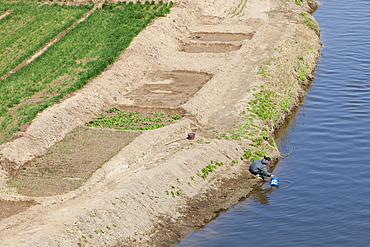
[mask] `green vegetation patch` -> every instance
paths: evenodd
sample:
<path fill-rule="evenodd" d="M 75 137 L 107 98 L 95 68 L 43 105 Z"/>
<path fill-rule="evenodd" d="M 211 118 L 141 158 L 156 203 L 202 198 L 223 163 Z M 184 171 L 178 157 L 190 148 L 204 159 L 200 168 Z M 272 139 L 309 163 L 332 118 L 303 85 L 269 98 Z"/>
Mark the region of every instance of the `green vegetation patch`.
<path fill-rule="evenodd" d="M 261 158 L 267 155 L 270 150 L 265 149 L 259 150 L 254 151 L 250 149 L 245 149 L 244 152 L 243 156 L 240 157 L 241 160 L 250 160 L 248 161 L 252 162 L 257 159 Z"/>
<path fill-rule="evenodd" d="M 8 141 L 11 134 L 20 130 L 20 126 L 30 121 L 41 111 L 53 104 L 60 101 L 64 96 L 84 86 L 90 80 L 106 69 L 109 64 L 113 63 L 122 51 L 128 47 L 133 38 L 155 18 L 169 13 L 172 3 L 162 3 L 146 2 L 145 4 L 128 2 L 130 3 L 120 2 L 122 3 L 104 3 L 102 9 L 97 9 L 85 21 L 80 23 L 33 61 L 1 81 L 0 86 L 0 143 Z M 43 15 L 53 16 L 56 11 L 66 11 L 66 15 L 56 16 L 63 25 L 66 20 L 75 19 L 81 15 L 81 7 L 76 9 L 51 5 L 44 5 L 38 6 L 30 4 L 23 4 L 23 8 L 17 7 L 24 12 L 38 10 Z M 45 35 L 40 34 L 35 42 L 42 44 L 54 33 L 64 28 L 62 24 L 58 25 L 54 22 L 47 23 L 46 17 L 33 20 L 38 27 L 45 26 Z M 23 25 L 27 25 L 32 14 L 28 14 L 21 21 L 12 20 L 18 16 L 13 13 L 0 22 L 2 26 L 6 23 L 14 22 L 14 35 L 8 32 L 8 36 L 17 35 Z M 1 38 L 0 45 L 3 49 L 1 56 L 9 57 L 6 52 L 14 47 L 23 46 L 23 40 L 9 37 L 5 40 L 20 40 L 6 45 Z M 12 5 L 3 5 L 2 10 L 12 8 Z M 18 64 L 12 64 L 9 68 L 3 64 L 4 71 Z M 35 50 L 37 45 L 27 48 L 27 50 Z M 92 6 L 88 5 L 83 12 L 87 12 Z M 49 30 L 49 25 L 56 26 L 53 30 Z"/>
<path fill-rule="evenodd" d="M 238 16 L 242 16 L 245 14 L 241 15 L 241 14 L 245 7 L 247 2 L 247 0 L 240 0 L 239 3 L 236 8 L 229 13 L 229 15 L 233 16 L 232 17 Z"/>
<path fill-rule="evenodd" d="M 182 189 L 179 189 L 181 188 L 175 186 L 171 186 L 171 188 L 172 189 L 168 190 L 165 191 L 167 195 L 180 195 L 182 193 Z"/>
<path fill-rule="evenodd" d="M 274 104 L 275 103 L 273 99 L 277 97 L 277 93 L 273 91 L 267 90 L 262 90 L 255 94 L 254 93 L 255 99 L 249 102 L 249 103 L 251 107 L 251 112 L 255 113 L 259 118 L 263 120 L 270 119 L 274 121 L 276 121 L 280 115 L 278 108 L 279 107 Z"/>
<path fill-rule="evenodd" d="M 254 118 L 250 116 L 243 119 L 244 123 L 238 125 L 227 133 L 221 133 L 215 130 L 214 134 L 217 139 L 221 139 L 241 141 L 246 141 L 248 145 L 254 147 L 258 149 L 271 149 L 276 150 L 276 146 L 275 139 L 271 135 L 270 131 L 266 127 L 262 127 L 254 123 Z M 252 115 L 257 116 L 254 114 L 250 114 Z"/>
<path fill-rule="evenodd" d="M 151 112 L 143 117 L 139 111 L 128 111 L 122 110 L 118 108 L 113 108 L 106 111 L 107 114 L 100 114 L 97 119 L 93 120 L 86 124 L 86 126 L 90 127 L 113 128 L 117 129 L 134 130 L 149 130 L 159 128 L 165 126 L 170 123 L 181 118 L 181 116 L 176 114 L 175 115 L 171 115 L 161 112 Z"/>
<path fill-rule="evenodd" d="M 319 31 L 319 26 L 312 21 L 312 20 L 308 18 L 308 14 L 306 13 L 301 12 L 300 15 L 303 19 L 304 23 L 305 23 L 309 26 L 316 31 Z"/>
<path fill-rule="evenodd" d="M 214 172 L 215 172 L 216 168 L 225 164 L 223 162 L 211 161 L 210 160 L 210 164 L 209 164 L 200 171 L 202 172 L 197 174 L 197 175 L 203 178 L 206 178 L 207 177 L 209 173 Z"/>
<path fill-rule="evenodd" d="M 44 45 L 64 30 L 71 26 L 76 21 L 84 15 L 88 10 L 92 8 L 92 5 L 71 6 L 61 5 L 39 5 L 20 3 L 8 3 L 0 2 L 0 14 L 8 11 L 12 11 L 9 15 L 0 20 L 0 55 L 2 59 L 0 59 L 0 78 L 8 72 L 16 67 L 25 60 L 32 55 Z"/>

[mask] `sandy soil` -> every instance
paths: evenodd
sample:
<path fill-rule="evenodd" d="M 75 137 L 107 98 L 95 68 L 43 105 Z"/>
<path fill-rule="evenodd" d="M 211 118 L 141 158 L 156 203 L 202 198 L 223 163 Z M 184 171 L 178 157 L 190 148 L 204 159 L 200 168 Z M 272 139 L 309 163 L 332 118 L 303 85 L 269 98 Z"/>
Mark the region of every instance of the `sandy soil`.
<path fill-rule="evenodd" d="M 278 84 L 282 76 L 297 76 L 293 66 L 297 63 L 297 54 L 304 54 L 307 59 L 307 65 L 313 72 L 319 55 L 320 43 L 317 32 L 304 23 L 299 12 L 312 12 L 313 1 L 303 1 L 302 6 L 289 1 L 271 0 L 232 0 L 228 1 L 214 0 L 178 0 L 167 17 L 158 19 L 137 36 L 127 50 L 105 72 L 69 98 L 39 114 L 29 127 L 13 141 L 0 146 L 2 170 L 1 202 L 8 207 L 12 203 L 18 205 L 13 214 L 3 218 L 0 223 L 0 246 L 173 246 L 195 227 L 202 226 L 221 212 L 248 195 L 261 182 L 247 172 L 248 163 L 240 160 L 247 145 L 241 141 L 223 140 L 208 138 L 214 130 L 229 130 L 240 121 L 240 114 L 254 97 L 250 89 L 267 83 L 258 72 L 261 66 L 272 57 L 284 57 L 286 66 L 276 66 L 275 76 L 269 79 L 268 85 Z M 94 118 L 98 113 L 115 106 L 133 108 L 161 108 L 174 111 L 178 109 L 186 113 L 180 121 L 162 128 L 144 132 L 122 148 L 118 153 L 100 168 L 79 188 L 65 194 L 43 197 L 25 196 L 11 188 L 4 186 L 8 170 L 17 170 L 28 162 L 33 162 L 44 155 L 74 130 Z M 196 175 L 212 160 L 225 163 L 204 179 Z M 307 85 L 297 79 L 297 84 L 301 84 L 293 95 L 295 105 L 299 104 Z M 184 139 L 189 133 L 196 133 L 195 141 Z M 280 154 L 276 151 L 270 151 L 276 162 Z M 289 112 L 278 121 L 282 124 Z M 166 145 L 177 138 L 182 140 Z M 102 140 L 109 142 L 114 136 Z"/>

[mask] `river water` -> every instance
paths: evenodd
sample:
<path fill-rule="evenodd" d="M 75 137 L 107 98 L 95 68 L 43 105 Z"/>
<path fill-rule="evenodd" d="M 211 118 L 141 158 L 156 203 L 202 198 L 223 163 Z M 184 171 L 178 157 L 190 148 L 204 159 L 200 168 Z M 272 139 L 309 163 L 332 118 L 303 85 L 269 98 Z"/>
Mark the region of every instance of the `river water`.
<path fill-rule="evenodd" d="M 303 105 L 299 108 L 295 118 L 282 136 L 278 138 L 279 149 L 281 153 L 288 153 L 293 149 L 289 156 L 281 160 L 274 170 L 274 174 L 281 180 L 279 189 L 273 189 L 267 184 L 258 189 L 247 199 L 232 207 L 201 229 L 195 230 L 176 246 L 223 246 L 352 246 L 370 246 L 370 0 L 337 1 L 321 0 L 322 5 L 314 15 L 320 26 L 323 45 L 322 54 L 316 72 L 315 80 L 308 91 Z"/>

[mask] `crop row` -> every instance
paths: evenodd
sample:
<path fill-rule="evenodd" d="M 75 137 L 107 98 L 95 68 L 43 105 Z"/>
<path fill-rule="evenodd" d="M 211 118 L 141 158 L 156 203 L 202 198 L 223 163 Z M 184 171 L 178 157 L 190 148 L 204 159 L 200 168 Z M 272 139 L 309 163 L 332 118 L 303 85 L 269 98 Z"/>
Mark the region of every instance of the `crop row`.
<path fill-rule="evenodd" d="M 0 78 L 9 71 L 13 69 L 58 34 L 70 26 L 74 22 L 85 14 L 87 9 L 93 6 L 80 6 L 50 5 L 40 5 L 42 6 L 18 3 L 9 4 L 5 3 L 0 3 L 0 14 L 11 9 L 12 13 L 0 21 L 0 38 L 1 36 L 0 50 Z"/>
<path fill-rule="evenodd" d="M 102 9 L 98 9 L 83 22 L 79 24 L 65 35 L 61 39 L 33 61 L 5 79 L 0 82 L 0 134 L 2 138 L 1 142 L 7 141 L 6 137 L 15 132 L 19 131 L 19 127 L 33 119 L 39 112 L 58 101 L 66 95 L 82 87 L 91 79 L 95 77 L 117 58 L 122 51 L 127 48 L 134 37 L 156 17 L 163 16 L 169 12 L 172 3 L 159 3 L 147 2 L 146 4 L 121 2 L 116 4 L 104 4 Z"/>

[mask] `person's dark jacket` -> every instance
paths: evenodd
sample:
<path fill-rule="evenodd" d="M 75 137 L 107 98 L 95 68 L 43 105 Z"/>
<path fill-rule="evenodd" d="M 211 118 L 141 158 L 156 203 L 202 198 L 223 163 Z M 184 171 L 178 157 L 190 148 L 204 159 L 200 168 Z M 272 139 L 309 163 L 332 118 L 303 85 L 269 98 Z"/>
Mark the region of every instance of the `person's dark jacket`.
<path fill-rule="evenodd" d="M 249 170 L 254 174 L 256 175 L 258 174 L 262 174 L 266 176 L 270 177 L 272 174 L 267 171 L 266 163 L 267 165 L 267 163 L 265 159 L 255 159 L 250 166 Z"/>

